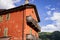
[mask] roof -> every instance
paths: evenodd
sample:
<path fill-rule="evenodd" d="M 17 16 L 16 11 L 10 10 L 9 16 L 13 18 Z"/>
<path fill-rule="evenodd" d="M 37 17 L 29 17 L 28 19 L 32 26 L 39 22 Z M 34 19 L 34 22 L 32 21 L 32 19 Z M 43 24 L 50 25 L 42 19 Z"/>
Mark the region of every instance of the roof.
<path fill-rule="evenodd" d="M 0 12 L 6 10 L 4 9 L 0 9 Z"/>
<path fill-rule="evenodd" d="M 21 6 L 10 9 L 6 10 L 0 11 L 0 15 L 5 15 L 3 14 L 11 13 L 16 11 L 23 10 L 27 8 L 34 8 L 35 10 L 36 16 L 39 23 L 40 21 L 40 20 L 37 10 L 35 5 L 31 4 L 24 4 L 26 5 L 21 5 Z"/>

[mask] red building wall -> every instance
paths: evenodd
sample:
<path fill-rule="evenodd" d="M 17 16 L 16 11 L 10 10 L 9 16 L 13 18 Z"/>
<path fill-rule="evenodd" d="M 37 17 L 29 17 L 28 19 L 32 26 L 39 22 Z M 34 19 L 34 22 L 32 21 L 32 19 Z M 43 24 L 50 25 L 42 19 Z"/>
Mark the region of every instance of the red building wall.
<path fill-rule="evenodd" d="M 33 36 L 38 37 L 38 32 L 37 32 L 28 25 L 27 26 L 26 20 L 26 16 L 32 16 L 32 18 L 36 20 L 37 21 L 38 21 L 35 13 L 34 8 L 28 8 L 24 11 L 25 13 L 25 21 L 24 32 L 24 40 L 26 40 L 26 35 L 31 33 L 30 32 L 32 29 L 32 35 L 35 35 Z"/>
<path fill-rule="evenodd" d="M 3 15 L 3 20 L 4 21 L 0 22 L 0 37 L 3 37 L 4 35 L 4 28 L 8 28 L 8 36 L 11 36 L 11 40 L 26 40 L 26 35 L 29 34 L 30 34 L 30 30 L 32 29 L 32 35 L 36 36 L 37 38 L 38 36 L 38 32 L 37 32 L 28 25 L 27 26 L 26 20 L 26 16 L 30 16 L 30 14 L 33 18 L 34 19 L 37 21 L 37 18 L 35 12 L 33 8 L 29 8 L 21 11 L 19 11 L 21 10 L 10 13 L 10 17 L 9 20 L 6 20 L 6 15 L 7 14 Z"/>
<path fill-rule="evenodd" d="M 4 21 L 0 22 L 0 31 L 1 29 L 0 33 L 0 37 L 2 37 L 4 33 L 4 28 L 8 27 L 6 28 L 8 28 L 8 36 L 13 36 L 11 37 L 12 39 L 13 40 L 22 40 L 22 31 L 23 19 L 23 11 L 19 11 L 17 12 L 10 13 L 10 19 L 8 20 L 6 20 L 6 15 L 3 15 L 3 20 Z"/>

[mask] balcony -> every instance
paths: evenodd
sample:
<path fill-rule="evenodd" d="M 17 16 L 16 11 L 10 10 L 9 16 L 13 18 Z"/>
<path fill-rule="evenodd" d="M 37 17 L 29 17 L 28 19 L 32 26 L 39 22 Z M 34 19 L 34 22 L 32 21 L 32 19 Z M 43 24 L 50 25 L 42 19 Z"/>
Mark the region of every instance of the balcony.
<path fill-rule="evenodd" d="M 26 19 L 28 25 L 35 30 L 35 31 L 40 32 L 40 27 L 37 21 L 30 16 L 27 16 Z"/>

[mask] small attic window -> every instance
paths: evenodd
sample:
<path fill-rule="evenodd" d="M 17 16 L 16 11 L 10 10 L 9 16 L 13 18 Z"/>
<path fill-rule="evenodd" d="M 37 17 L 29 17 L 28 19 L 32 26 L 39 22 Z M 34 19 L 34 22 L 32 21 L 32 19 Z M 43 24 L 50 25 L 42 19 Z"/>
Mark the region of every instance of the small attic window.
<path fill-rule="evenodd" d="M 0 17 L 0 22 L 2 22 L 3 18 L 1 14 Z"/>

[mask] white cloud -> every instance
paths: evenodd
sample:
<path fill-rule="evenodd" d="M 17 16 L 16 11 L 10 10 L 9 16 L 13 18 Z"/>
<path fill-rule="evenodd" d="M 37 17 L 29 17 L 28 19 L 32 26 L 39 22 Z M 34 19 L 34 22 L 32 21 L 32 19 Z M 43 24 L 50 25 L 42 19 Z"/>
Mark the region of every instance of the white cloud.
<path fill-rule="evenodd" d="M 51 24 L 48 24 L 48 25 L 41 27 L 41 32 L 52 32 L 57 30 L 55 25 Z"/>
<path fill-rule="evenodd" d="M 50 8 L 53 6 L 52 5 L 48 5 L 46 6 L 45 7 L 45 8 L 51 11 L 55 10 L 57 9 L 53 7 L 54 8 Z"/>
<path fill-rule="evenodd" d="M 44 7 L 47 9 L 50 9 L 51 5 L 48 5 Z"/>
<path fill-rule="evenodd" d="M 54 20 L 59 21 L 60 21 L 59 17 L 60 19 L 60 13 L 58 12 L 54 12 L 53 16 L 49 18 L 54 21 Z"/>
<path fill-rule="evenodd" d="M 13 0 L 14 3 L 21 2 L 21 0 Z"/>
<path fill-rule="evenodd" d="M 15 0 L 0 0 L 0 9 L 7 9 L 14 8 L 15 7 L 14 2 L 18 2 L 20 0 L 13 1 Z"/>
<path fill-rule="evenodd" d="M 15 7 L 15 5 L 14 5 L 12 0 L 0 0 L 0 9 L 7 9 Z"/>
<path fill-rule="evenodd" d="M 47 14 L 50 15 L 51 15 L 51 11 L 47 11 Z"/>
<path fill-rule="evenodd" d="M 51 20 L 48 18 L 48 17 L 44 19 L 46 20 Z"/>
<path fill-rule="evenodd" d="M 60 12 L 54 12 L 53 16 L 49 18 L 53 21 L 55 21 L 55 26 L 56 24 L 58 29 L 60 32 Z"/>
<path fill-rule="evenodd" d="M 56 10 L 56 8 L 51 8 L 51 10 Z"/>
<path fill-rule="evenodd" d="M 46 26 L 41 27 L 41 31 L 44 32 L 51 32 L 56 31 L 60 31 L 60 12 L 55 12 L 54 11 L 53 16 L 46 18 L 46 20 L 51 20 L 56 23 L 46 25 Z"/>
<path fill-rule="evenodd" d="M 49 17 L 47 17 L 44 19 L 55 21 L 59 21 L 60 23 L 60 18 L 59 20 L 60 16 L 60 12 L 55 12 L 54 11 L 53 16 Z M 51 15 L 49 12 L 46 14 Z"/>

